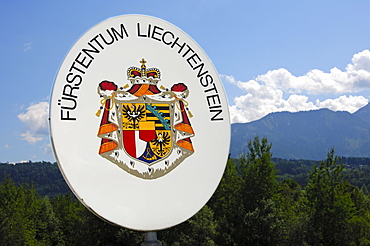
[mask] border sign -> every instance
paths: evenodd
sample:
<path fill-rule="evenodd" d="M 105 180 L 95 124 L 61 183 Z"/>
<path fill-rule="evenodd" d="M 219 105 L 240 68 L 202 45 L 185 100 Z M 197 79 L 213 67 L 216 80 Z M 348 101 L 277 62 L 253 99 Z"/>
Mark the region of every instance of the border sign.
<path fill-rule="evenodd" d="M 125 15 L 109 19 L 98 24 L 85 33 L 72 47 L 62 63 L 54 83 L 50 106 L 50 121 L 51 141 L 56 159 L 67 183 L 81 202 L 99 216 L 115 224 L 135 230 L 152 231 L 168 228 L 185 221 L 201 209 L 213 194 L 222 176 L 228 157 L 230 141 L 230 124 L 227 100 L 217 72 L 206 54 L 188 35 L 168 22 L 152 17 L 140 15 Z"/>

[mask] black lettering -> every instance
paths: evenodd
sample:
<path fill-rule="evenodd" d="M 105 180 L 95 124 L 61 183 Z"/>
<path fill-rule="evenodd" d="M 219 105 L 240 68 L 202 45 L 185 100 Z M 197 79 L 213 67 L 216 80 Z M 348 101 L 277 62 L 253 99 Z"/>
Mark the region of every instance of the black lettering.
<path fill-rule="evenodd" d="M 69 72 L 70 72 L 74 69 L 78 71 L 83 74 L 84 74 L 86 73 L 82 70 L 76 67 L 75 68 L 75 63 L 77 62 L 73 62 L 72 66 L 70 67 Z"/>
<path fill-rule="evenodd" d="M 76 118 L 70 118 L 70 114 L 69 113 L 71 112 L 67 111 L 67 113 L 66 117 L 64 117 L 63 112 L 63 110 L 61 110 L 61 120 L 76 120 Z"/>
<path fill-rule="evenodd" d="M 211 121 L 216 121 L 223 120 L 223 118 L 215 118 L 222 113 L 222 109 L 219 110 L 210 110 L 211 113 L 215 113 L 211 119 Z"/>
<path fill-rule="evenodd" d="M 99 35 L 95 36 L 92 40 L 91 38 L 90 42 L 95 41 L 103 51 L 104 47 L 99 43 L 100 42 L 96 39 L 100 36 Z"/>
<path fill-rule="evenodd" d="M 66 101 L 63 101 L 63 106 L 60 107 L 63 109 L 74 110 L 77 106 L 77 101 L 73 98 L 66 97 L 62 97 L 63 100 L 73 101 L 71 102 L 73 102 L 72 106 L 69 107 L 64 105 L 64 102 Z"/>
<path fill-rule="evenodd" d="M 204 67 L 204 63 L 202 63 L 197 66 L 192 69 L 195 70 L 199 68 L 200 68 L 197 75 L 198 78 L 204 76 L 207 72 L 208 74 L 208 70 L 203 72 L 202 74 L 202 71 Z"/>
<path fill-rule="evenodd" d="M 185 57 L 189 52 L 190 51 L 194 53 L 194 52 L 190 46 L 188 45 L 187 44 L 188 49 L 183 55 L 182 57 Z"/>
<path fill-rule="evenodd" d="M 124 34 L 127 36 L 125 37 L 129 37 L 128 33 L 125 28 L 124 24 L 120 24 L 120 28 L 121 32 L 120 34 L 116 29 L 115 30 L 112 26 L 111 30 L 114 36 L 116 41 L 118 41 L 117 35 L 122 39 L 124 38 Z"/>
<path fill-rule="evenodd" d="M 92 61 L 92 59 L 91 59 L 87 61 L 89 62 L 85 63 L 87 57 L 86 56 L 81 59 L 83 60 L 79 60 L 80 57 L 82 53 L 80 52 L 75 59 L 76 62 L 82 66 L 87 69 L 90 65 Z"/>
<path fill-rule="evenodd" d="M 171 46 L 171 48 L 174 48 L 175 45 L 179 47 L 180 47 L 180 48 L 178 52 L 179 55 L 184 47 L 185 47 L 186 43 L 185 42 L 181 45 L 177 42 L 179 39 L 179 37 L 177 37 Z"/>
<path fill-rule="evenodd" d="M 188 63 L 193 69 L 194 71 L 194 67 L 192 63 L 190 62 L 192 61 L 194 62 L 194 66 L 195 65 L 199 62 L 197 61 L 201 62 L 201 60 L 197 54 L 198 53 L 194 53 L 194 54 L 190 56 L 190 57 L 186 59 Z M 198 58 L 198 61 L 195 60 L 194 58 L 196 58 L 194 57 Z"/>
<path fill-rule="evenodd" d="M 206 87 L 211 83 L 213 83 L 213 77 L 211 75 L 207 74 L 205 77 L 201 77 L 200 80 L 201 85 L 205 87 Z M 204 80 L 205 83 L 203 83 L 203 78 Z"/>
<path fill-rule="evenodd" d="M 161 30 L 161 31 L 165 30 L 163 28 L 156 26 L 154 26 L 154 27 L 151 38 L 157 40 L 157 41 L 161 41 L 161 39 L 157 37 L 155 37 L 155 35 L 159 35 L 162 36 L 162 33 L 158 32 L 157 33 L 157 29 Z"/>
<path fill-rule="evenodd" d="M 109 35 L 111 40 L 109 41 L 111 42 L 107 42 L 107 41 L 101 33 L 99 35 L 106 45 L 110 45 L 114 42 L 114 38 L 110 31 L 108 30 L 110 29 L 106 29 L 106 31 Z"/>
<path fill-rule="evenodd" d="M 217 89 L 215 84 L 213 84 L 213 82 L 213 78 L 209 75 L 211 77 L 212 81 L 209 83 L 214 85 L 212 86 L 214 87 L 213 88 L 205 90 L 204 92 L 207 93 L 211 91 L 215 91 L 215 93 L 218 93 Z"/>
<path fill-rule="evenodd" d="M 215 95 L 206 96 L 207 101 L 208 105 L 209 106 L 213 105 L 217 105 L 221 104 L 220 99 L 218 94 L 213 94 Z"/>
<path fill-rule="evenodd" d="M 138 37 L 147 37 L 147 36 L 140 33 L 140 23 L 137 23 L 137 25 Z"/>
<path fill-rule="evenodd" d="M 205 87 L 209 86 L 208 85 L 208 83 L 204 84 L 203 81 L 204 77 L 201 77 L 200 80 L 200 84 Z M 206 79 L 205 82 L 207 82 Z"/>
<path fill-rule="evenodd" d="M 163 32 L 162 38 L 162 42 L 167 45 L 171 45 L 173 43 L 171 42 L 166 42 L 165 40 L 165 36 L 167 36 L 167 34 L 171 35 L 173 40 L 174 38 L 174 34 L 172 32 L 168 31 L 167 30 L 164 34 Z"/>
<path fill-rule="evenodd" d="M 64 84 L 63 93 L 62 95 L 65 96 L 76 98 L 78 97 L 75 95 L 73 95 L 73 90 L 78 89 L 76 90 L 80 89 L 77 87 L 73 87 L 67 84 L 65 86 Z M 66 91 L 69 89 L 69 92 Z"/>
<path fill-rule="evenodd" d="M 76 84 L 75 85 L 75 86 L 79 86 L 81 84 L 82 80 L 82 76 L 80 75 L 76 75 L 72 73 L 68 73 L 66 77 L 66 81 L 69 83 L 74 83 L 77 78 L 80 81 Z M 69 77 L 74 76 L 71 78 Z"/>
<path fill-rule="evenodd" d="M 89 52 L 96 53 L 100 53 L 100 51 L 94 46 L 89 42 L 88 45 L 92 48 L 94 49 L 85 49 L 87 48 L 82 49 L 82 52 L 86 55 L 90 57 L 91 59 L 95 59 L 94 58 L 93 56 L 89 54 Z"/>

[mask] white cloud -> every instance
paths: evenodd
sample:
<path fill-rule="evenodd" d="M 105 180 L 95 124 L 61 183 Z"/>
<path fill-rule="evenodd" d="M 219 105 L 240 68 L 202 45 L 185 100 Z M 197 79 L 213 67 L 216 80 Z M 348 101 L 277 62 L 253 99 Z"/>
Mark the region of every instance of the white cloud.
<path fill-rule="evenodd" d="M 34 104 L 27 108 L 27 112 L 19 114 L 18 117 L 26 126 L 26 133 L 21 134 L 22 138 L 32 144 L 42 140 L 48 135 L 48 110 L 49 106 L 48 102 L 38 102 L 40 103 Z"/>
<path fill-rule="evenodd" d="M 283 68 L 269 71 L 263 75 L 259 75 L 256 79 L 245 82 L 235 82 L 239 87 L 243 88 L 248 84 L 254 82 L 260 83 L 272 88 L 279 88 L 289 93 L 299 93 L 306 92 L 310 94 L 341 93 L 357 92 L 370 89 L 370 50 L 365 50 L 354 55 L 352 59 L 352 63 L 347 65 L 345 72 L 335 67 L 331 69 L 329 74 L 317 69 L 314 69 L 302 76 L 297 77 L 293 75 L 287 70 Z"/>
<path fill-rule="evenodd" d="M 4 146 L 5 149 L 10 149 L 12 147 L 10 145 L 6 144 Z"/>
<path fill-rule="evenodd" d="M 47 144 L 40 147 L 43 151 L 44 156 L 45 155 L 49 155 L 53 153 L 52 151 L 51 144 Z"/>
<path fill-rule="evenodd" d="M 32 49 L 32 44 L 30 41 L 29 43 L 26 43 L 25 42 L 24 47 L 23 51 L 26 52 Z"/>
<path fill-rule="evenodd" d="M 43 140 L 43 136 L 42 138 L 39 134 L 32 133 L 29 131 L 28 131 L 25 133 L 20 134 L 21 137 L 29 143 L 32 144 L 34 144 L 39 141 Z"/>
<path fill-rule="evenodd" d="M 351 113 L 355 112 L 360 108 L 364 106 L 368 103 L 368 100 L 362 96 L 348 96 L 350 97 L 344 96 L 340 96 L 339 98 L 333 99 L 328 99 L 322 102 L 321 103 L 318 99 L 316 103 L 320 108 L 327 108 L 334 111 L 347 111 Z"/>
<path fill-rule="evenodd" d="M 313 103 L 308 101 L 308 97 L 304 95 L 300 95 L 294 94 L 290 95 L 286 101 L 283 97 L 283 94 L 281 90 L 275 90 L 264 88 L 259 91 L 263 94 L 257 93 L 253 94 L 251 93 L 235 98 L 234 101 L 235 105 L 230 106 L 230 111 L 231 119 L 232 123 L 239 122 L 248 122 L 260 119 L 269 113 L 274 112 L 288 111 L 293 112 L 318 109 L 318 106 Z M 264 92 L 268 92 L 266 93 L 263 95 Z"/>
<path fill-rule="evenodd" d="M 355 93 L 370 90 L 370 50 L 365 50 L 354 55 L 351 62 L 344 71 L 334 67 L 327 73 L 317 69 L 312 70 L 302 76 L 294 76 L 286 69 L 282 68 L 269 71 L 265 74 L 258 76 L 254 79 L 246 82 L 236 81 L 234 77 L 230 76 L 222 75 L 223 79 L 233 84 L 246 91 L 245 95 L 234 98 L 234 104 L 230 108 L 232 122 L 248 122 L 257 120 L 271 112 L 288 111 L 293 112 L 305 110 L 310 110 L 322 108 L 328 108 L 335 111 L 348 111 L 352 113 L 364 106 L 368 103 L 368 99 L 362 96 L 348 96 L 343 94 Z M 315 102 L 309 101 L 309 97 L 305 95 L 329 95 L 336 98 L 321 101 L 317 99 Z"/>

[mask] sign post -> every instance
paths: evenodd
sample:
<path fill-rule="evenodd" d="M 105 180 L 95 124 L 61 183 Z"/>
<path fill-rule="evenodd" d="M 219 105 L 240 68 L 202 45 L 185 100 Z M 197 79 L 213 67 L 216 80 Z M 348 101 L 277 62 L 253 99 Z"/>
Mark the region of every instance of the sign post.
<path fill-rule="evenodd" d="M 131 229 L 146 231 L 146 242 L 142 245 L 160 245 L 156 238 L 155 231 L 172 227 L 188 219 L 201 209 L 213 194 L 222 176 L 227 160 L 230 141 L 230 124 L 227 100 L 218 73 L 204 51 L 184 32 L 168 22 L 152 17 L 140 15 L 125 15 L 109 19 L 98 24 L 86 32 L 72 47 L 65 58 L 56 77 L 50 103 L 50 124 L 51 140 L 55 157 L 66 181 L 78 199 L 95 214 L 114 224 Z"/>
<path fill-rule="evenodd" d="M 162 245 L 157 239 L 157 232 L 153 232 L 152 231 L 148 232 L 145 232 L 145 242 L 140 245 L 142 246 L 162 246 Z"/>

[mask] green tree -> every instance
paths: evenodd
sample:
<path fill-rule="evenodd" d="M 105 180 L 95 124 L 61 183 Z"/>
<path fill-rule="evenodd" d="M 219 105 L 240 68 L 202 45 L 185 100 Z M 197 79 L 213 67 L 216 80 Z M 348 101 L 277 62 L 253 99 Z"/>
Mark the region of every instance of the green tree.
<path fill-rule="evenodd" d="M 26 245 L 27 241 L 27 238 L 31 236 L 26 230 L 30 221 L 25 221 L 24 215 L 22 210 L 25 210 L 24 205 L 25 207 L 24 189 L 18 188 L 15 185 L 8 177 L 0 186 L 0 245 Z"/>
<path fill-rule="evenodd" d="M 262 140 L 257 136 L 248 142 L 248 146 L 249 152 L 246 159 L 242 156 L 241 161 L 241 166 L 240 168 L 243 180 L 244 180 L 243 191 L 244 208 L 246 212 L 253 212 L 256 208 L 264 206 L 266 201 L 272 199 L 277 193 L 279 189 L 279 184 L 277 180 L 277 172 L 274 164 L 271 160 L 272 155 L 271 150 L 272 144 L 268 142 L 267 138 L 265 136 Z"/>
<path fill-rule="evenodd" d="M 111 245 L 139 245 L 144 241 L 142 237 L 143 233 L 121 228 L 105 221 L 100 218 L 83 206 L 83 204 L 70 194 L 66 194 L 52 198 L 52 204 L 57 218 L 60 222 L 60 227 L 65 245 L 75 245 L 84 246 L 97 245 L 95 246 L 104 245 L 104 246 Z"/>
<path fill-rule="evenodd" d="M 40 202 L 40 208 L 36 216 L 38 223 L 36 238 L 44 245 L 62 245 L 64 244 L 62 231 L 60 229 L 60 222 L 55 214 L 49 198 L 45 196 Z"/>
<path fill-rule="evenodd" d="M 162 242 L 163 246 L 191 246 L 196 245 L 213 246 L 217 245 L 214 240 L 216 233 L 217 224 L 215 223 L 213 212 L 206 204 L 202 209 L 191 218 L 181 224 L 166 230 L 160 231 L 158 234 L 158 240 Z"/>
<path fill-rule="evenodd" d="M 347 181 L 344 181 L 342 173 L 344 166 L 338 163 L 338 157 L 334 155 L 334 149 L 331 149 L 327 155 L 327 159 L 321 162 L 319 166 L 315 166 L 309 176 L 308 184 L 306 189 L 307 203 L 309 210 L 309 229 L 310 227 L 308 242 L 311 245 L 350 245 L 349 222 L 353 215 L 354 207 L 350 194 L 348 191 L 349 186 Z"/>
<path fill-rule="evenodd" d="M 243 181 L 238 172 L 237 166 L 234 160 L 229 158 L 222 178 L 217 189 L 208 203 L 208 204 L 213 211 L 215 220 L 217 223 L 217 233 L 215 241 L 218 245 L 231 245 L 235 244 L 243 222 L 244 210 L 242 206 L 242 194 L 241 192 Z"/>
<path fill-rule="evenodd" d="M 370 198 L 368 195 L 364 194 L 363 190 L 357 187 L 352 187 L 353 189 L 351 193 L 352 201 L 354 202 L 355 210 L 354 215 L 349 221 L 349 226 L 350 228 L 349 235 L 351 235 L 351 245 L 370 245 Z"/>
<path fill-rule="evenodd" d="M 59 241 L 58 228 L 58 222 L 52 218 L 53 214 L 47 200 L 38 195 L 34 187 L 26 185 L 20 185 L 18 188 L 11 179 L 6 179 L 0 186 L 0 245 L 58 245 Z"/>
<path fill-rule="evenodd" d="M 281 228 L 283 224 L 281 218 L 281 212 L 274 201 L 271 199 L 260 201 L 259 206 L 251 212 L 247 212 L 244 218 L 244 226 L 246 228 L 242 231 L 245 233 L 245 237 L 241 245 L 278 245 L 281 240 Z"/>
<path fill-rule="evenodd" d="M 308 219 L 304 203 L 302 202 L 304 197 L 303 192 L 300 185 L 295 180 L 291 179 L 281 181 L 281 188 L 279 194 L 279 201 L 278 203 L 281 209 L 281 221 L 282 221 L 280 230 L 281 243 L 278 245 L 284 245 L 289 246 L 293 245 L 297 246 L 301 245 L 305 245 L 305 236 L 307 232 L 307 225 Z"/>
<path fill-rule="evenodd" d="M 258 136 L 248 142 L 248 148 L 249 152 L 246 159 L 244 155 L 240 158 L 239 169 L 240 174 L 243 180 L 242 195 L 242 207 L 244 210 L 242 228 L 239 232 L 238 245 L 275 245 L 280 240 L 281 214 L 280 208 L 276 205 L 277 199 L 277 193 L 279 189 L 279 184 L 277 180 L 277 172 L 274 164 L 271 160 L 272 155 L 271 150 L 272 145 L 265 137 L 261 140 Z"/>
<path fill-rule="evenodd" d="M 83 205 L 79 202 L 70 194 L 65 194 L 52 198 L 51 201 L 55 214 L 57 218 L 60 222 L 60 228 L 62 232 L 63 236 L 63 240 L 66 245 L 78 245 L 84 242 L 83 238 L 85 237 L 84 222 L 86 218 L 83 216 L 83 212 L 85 209 Z"/>

